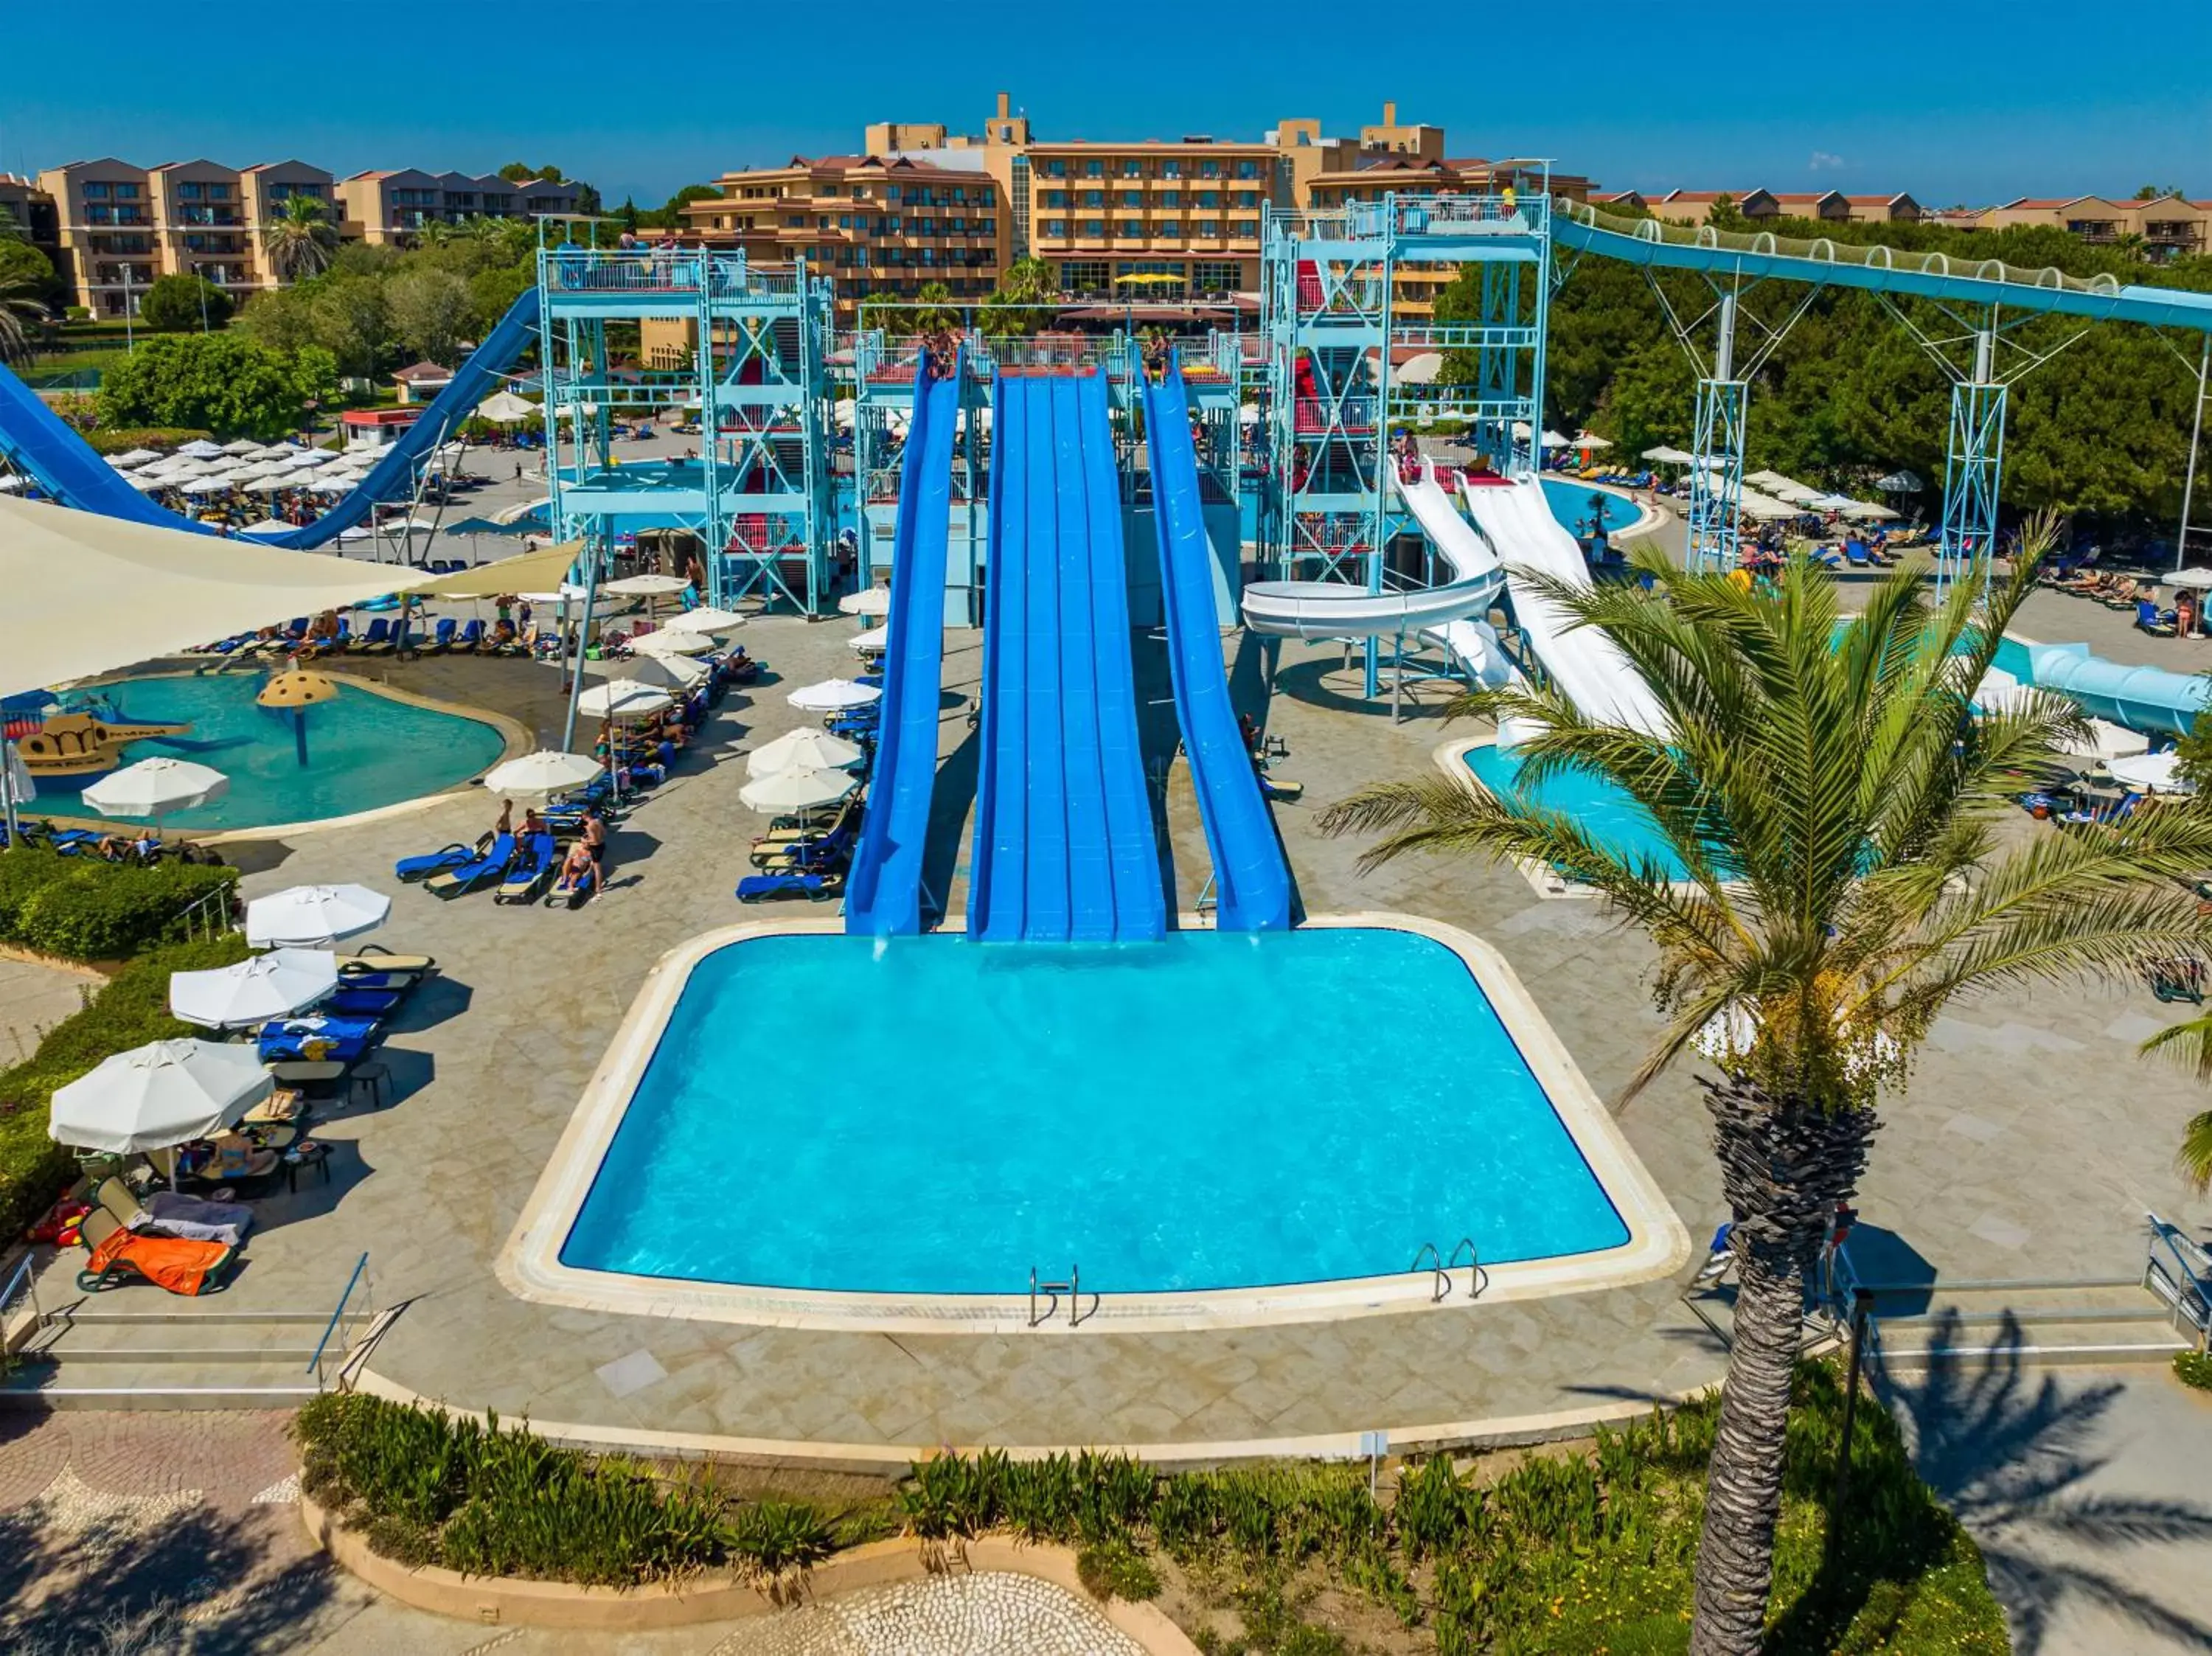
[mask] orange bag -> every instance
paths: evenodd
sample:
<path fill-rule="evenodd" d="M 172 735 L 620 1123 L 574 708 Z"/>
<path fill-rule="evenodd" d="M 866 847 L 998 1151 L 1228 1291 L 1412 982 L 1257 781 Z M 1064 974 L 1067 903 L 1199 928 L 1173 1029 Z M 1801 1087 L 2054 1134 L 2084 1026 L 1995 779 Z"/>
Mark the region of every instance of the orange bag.
<path fill-rule="evenodd" d="M 120 1228 L 93 1250 L 86 1276 L 100 1276 L 119 1263 L 173 1294 L 194 1297 L 208 1290 L 210 1277 L 218 1274 L 236 1250 L 222 1243 L 148 1236 Z"/>

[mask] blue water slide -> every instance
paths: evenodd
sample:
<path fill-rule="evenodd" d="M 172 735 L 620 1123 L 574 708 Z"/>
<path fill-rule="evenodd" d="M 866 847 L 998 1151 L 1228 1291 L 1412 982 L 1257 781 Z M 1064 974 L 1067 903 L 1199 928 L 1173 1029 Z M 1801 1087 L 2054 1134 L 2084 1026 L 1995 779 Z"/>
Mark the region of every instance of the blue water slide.
<path fill-rule="evenodd" d="M 969 894 L 969 931 L 984 940 L 1102 942 L 1156 939 L 1164 933 L 1165 913 L 1151 809 L 1139 749 L 1119 485 L 1102 375 L 1001 376 L 995 385 L 981 767 Z"/>
<path fill-rule="evenodd" d="M 2107 276 L 2071 284 L 2055 271 L 2009 271 L 1996 262 L 1881 250 L 1879 259 L 1851 244 L 1797 243 L 1808 252 L 1784 252 L 1772 237 L 1754 237 L 1751 247 L 1701 241 L 1697 232 L 1651 221 L 1606 221 L 1588 206 L 1562 200 L 1551 215 L 1553 238 L 1561 246 L 1639 265 L 1842 286 L 1971 305 L 2001 304 L 2008 309 L 2212 331 L 2212 294 L 2119 283 Z"/>
<path fill-rule="evenodd" d="M 937 765 L 944 652 L 944 617 L 951 470 L 964 353 L 952 378 L 934 379 L 926 358 L 918 370 L 905 449 L 895 537 L 878 744 L 873 761 L 866 811 L 848 885 L 847 931 L 872 936 L 913 935 L 921 930 L 921 875 Z"/>
<path fill-rule="evenodd" d="M 2064 695 L 2079 704 L 2087 713 L 2148 734 L 2174 735 L 2188 733 L 2197 713 L 2212 702 L 2212 688 L 2202 676 L 2179 673 L 2157 667 L 2129 665 L 2099 657 L 2082 644 L 2027 646 L 2031 683 Z"/>
<path fill-rule="evenodd" d="M 1146 434 L 1149 451 L 1174 694 L 1200 816 L 1214 868 L 1218 925 L 1224 931 L 1285 930 L 1291 925 L 1291 882 L 1289 871 L 1232 704 L 1221 652 L 1212 552 L 1205 528 L 1186 389 L 1177 364 L 1163 382 L 1145 387 Z"/>
<path fill-rule="evenodd" d="M 312 550 L 364 520 L 375 504 L 412 498 L 417 466 L 499 383 L 535 336 L 539 306 L 536 288 L 525 293 L 404 434 L 382 452 L 374 467 L 313 524 L 286 534 L 254 537 L 264 545 Z M 213 535 L 213 526 L 163 510 L 137 491 L 12 373 L 0 367 L 0 452 L 64 505 L 120 519 Z"/>

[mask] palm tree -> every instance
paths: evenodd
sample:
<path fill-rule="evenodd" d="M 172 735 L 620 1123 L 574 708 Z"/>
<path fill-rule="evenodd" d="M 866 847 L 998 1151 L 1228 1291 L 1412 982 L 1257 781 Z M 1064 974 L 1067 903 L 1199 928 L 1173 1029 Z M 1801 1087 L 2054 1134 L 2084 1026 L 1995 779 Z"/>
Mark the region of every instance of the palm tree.
<path fill-rule="evenodd" d="M 1806 1282 L 1831 1216 L 1860 1180 L 1881 1095 L 1903 1081 L 1912 1052 L 1954 996 L 2025 981 L 2125 976 L 2145 954 L 2203 955 L 2212 927 L 2175 878 L 2212 858 L 2212 811 L 2160 805 L 2115 824 L 2018 839 L 1996 832 L 2010 796 L 2055 766 L 2057 742 L 2083 728 L 2078 710 L 2035 690 L 1979 719 L 1969 704 L 2052 538 L 2045 522 L 1977 615 L 1973 581 L 1931 605 L 1922 567 L 1907 565 L 1868 591 L 1863 614 L 1844 622 L 1832 579 L 1801 565 L 1769 592 L 1644 561 L 1655 585 L 1534 584 L 1581 625 L 1603 627 L 1650 686 L 1666 719 L 1662 734 L 1645 734 L 1588 718 L 1556 689 L 1521 687 L 1467 696 L 1456 710 L 1514 720 L 1530 733 L 1519 750 L 1524 778 L 1590 772 L 1629 793 L 1656 824 L 1680 869 L 1612 848 L 1568 816 L 1447 778 L 1376 786 L 1330 809 L 1329 830 L 1383 829 L 1364 867 L 1425 848 L 1544 863 L 1589 886 L 1657 944 L 1656 996 L 1666 1027 L 1627 1088 L 1631 1096 L 1696 1046 L 1718 1073 L 1699 1077 L 1733 1222 L 1729 1238 L 1741 1285 L 1698 1561 L 1691 1651 L 1703 1656 L 1758 1651 L 1770 1592 L 1787 1414 Z"/>
<path fill-rule="evenodd" d="M 2176 1059 L 2192 1071 L 2200 1081 L 2212 1081 L 2212 1011 L 2165 1029 L 2142 1044 L 2142 1051 Z M 2176 1167 L 2200 1195 L 2212 1186 L 2212 1110 L 2194 1115 L 2186 1125 L 2176 1157 Z"/>
<path fill-rule="evenodd" d="M 279 280 L 289 281 L 317 275 L 328 267 L 337 238 L 327 221 L 325 204 L 315 197 L 294 193 L 284 199 L 281 212 L 264 226 L 262 234 L 264 250 Z"/>
<path fill-rule="evenodd" d="M 0 365 L 13 367 L 27 360 L 33 351 L 35 330 L 50 314 L 35 282 L 27 276 L 0 273 Z"/>

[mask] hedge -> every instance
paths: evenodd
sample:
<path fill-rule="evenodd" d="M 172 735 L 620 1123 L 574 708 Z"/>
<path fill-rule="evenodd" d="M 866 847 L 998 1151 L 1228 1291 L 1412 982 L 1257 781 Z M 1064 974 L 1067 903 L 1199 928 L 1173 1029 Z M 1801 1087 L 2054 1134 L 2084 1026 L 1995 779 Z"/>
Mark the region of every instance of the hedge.
<path fill-rule="evenodd" d="M 84 434 L 86 441 L 98 454 L 118 454 L 139 448 L 173 450 L 194 440 L 212 440 L 212 434 L 205 429 L 157 427 L 94 430 Z"/>
<path fill-rule="evenodd" d="M 1679 1652 L 1686 1645 L 1705 1480 L 1719 1415 L 1716 1392 L 1559 1453 L 1533 1453 L 1488 1482 L 1464 1475 L 1447 1456 L 1407 1466 L 1389 1500 L 1371 1495 L 1364 1465 L 1275 1464 L 1164 1475 L 1121 1455 L 945 1455 L 913 1466 L 897 1496 L 898 1526 L 925 1540 L 996 1533 L 1082 1547 L 1082 1579 L 1097 1593 L 1147 1598 L 1161 1588 L 1153 1556 L 1174 1561 L 1210 1617 L 1198 1640 L 1206 1650 L 1344 1652 L 1341 1635 L 1302 1620 L 1319 1585 L 1365 1600 L 1448 1656 L 1488 1651 Z M 890 1526 L 880 1507 L 832 1513 L 793 1500 L 733 1501 L 693 1471 L 673 1479 L 633 1461 L 554 1447 L 518 1429 L 353 1393 L 316 1398 L 296 1418 L 305 1489 L 381 1553 L 409 1564 L 617 1586 L 670 1580 L 720 1565 L 771 1577 L 809 1566 Z M 1772 1653 L 1953 1652 L 1997 1656 L 2012 1647 L 1974 1544 L 1917 1475 L 1892 1416 L 1873 1404 L 1856 1411 L 1850 1494 L 1832 1532 L 1826 1511 L 1841 1436 L 1843 1380 L 1832 1363 L 1800 1367 L 1790 1423 L 1768 1648 Z M 1230 1608 L 1243 1630 L 1225 1639 L 1210 1613 Z M 1235 1588 L 1218 1604 L 1206 1600 L 1207 1582 Z"/>
<path fill-rule="evenodd" d="M 165 860 L 155 864 L 110 864 L 92 856 L 65 856 L 40 846 L 16 846 L 0 853 L 0 941 L 70 959 L 87 961 L 116 960 L 165 939 L 188 906 L 237 878 L 235 869 Z"/>
<path fill-rule="evenodd" d="M 172 1016 L 167 1008 L 171 973 L 223 966 L 245 958 L 248 951 L 242 934 L 231 932 L 210 940 L 175 944 L 140 955 L 115 974 L 86 1007 L 51 1028 L 31 1059 L 0 1073 L 0 1235 L 15 1235 L 41 1216 L 76 1174 L 74 1156 L 46 1134 L 52 1093 L 93 1070 L 108 1056 L 158 1040 L 201 1033 Z"/>

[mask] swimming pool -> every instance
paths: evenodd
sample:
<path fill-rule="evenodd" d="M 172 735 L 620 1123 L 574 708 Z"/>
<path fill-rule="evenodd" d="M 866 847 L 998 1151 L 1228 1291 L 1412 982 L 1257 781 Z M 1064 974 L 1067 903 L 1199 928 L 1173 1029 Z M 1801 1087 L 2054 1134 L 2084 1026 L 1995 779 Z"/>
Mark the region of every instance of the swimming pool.
<path fill-rule="evenodd" d="M 1649 1265 L 1680 1228 L 1516 985 L 1504 997 L 1511 1026 L 1447 928 L 1322 925 L 1262 937 L 1193 931 L 1125 947 L 985 945 L 951 935 L 883 941 L 816 931 L 702 943 L 677 982 L 642 997 L 596 1100 L 588 1095 L 519 1231 L 518 1290 L 605 1306 L 611 1283 L 732 1285 L 766 1292 L 781 1320 L 798 1304 L 853 1313 L 853 1296 L 902 1296 L 971 1321 L 988 1307 L 946 1308 L 963 1296 L 1016 1302 L 1034 1269 L 1049 1281 L 1075 1267 L 1116 1321 L 1153 1297 L 1220 1311 L 1220 1295 L 1297 1285 L 1366 1283 L 1381 1277 L 1425 1301 L 1431 1277 L 1407 1276 L 1419 1246 L 1473 1238 L 1486 1268 L 1535 1261 L 1577 1271 L 1594 1254 Z M 655 1308 L 745 1319 L 733 1301 L 689 1294 Z"/>
<path fill-rule="evenodd" d="M 1578 481 L 1545 475 L 1540 481 L 1546 500 L 1554 518 L 1571 532 L 1583 537 L 1594 511 L 1601 514 L 1603 531 L 1607 533 L 1629 527 L 1642 515 L 1642 509 L 1631 498 Z"/>
<path fill-rule="evenodd" d="M 1605 778 L 1579 771 L 1562 773 L 1524 791 L 1520 785 L 1519 762 L 1515 755 L 1488 742 L 1466 749 L 1461 760 L 1488 789 L 1504 798 L 1518 798 L 1575 818 L 1591 838 L 1626 858 L 1656 857 L 1671 880 L 1687 879 L 1687 870 L 1656 825 L 1631 796 Z"/>
<path fill-rule="evenodd" d="M 182 736 L 137 742 L 123 749 L 124 762 L 159 755 L 185 758 L 217 768 L 231 779 L 227 797 L 210 805 L 164 816 L 163 828 L 234 829 L 307 822 L 374 810 L 461 784 L 498 761 L 506 745 L 501 731 L 489 723 L 396 700 L 335 676 L 338 696 L 307 710 L 308 765 L 299 765 L 291 713 L 258 707 L 254 701 L 266 676 L 258 671 L 146 677 L 114 682 L 91 693 L 121 722 L 189 722 L 192 728 Z M 96 818 L 78 796 L 98 777 L 58 778 L 38 777 L 37 812 Z"/>

